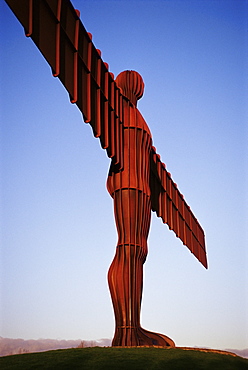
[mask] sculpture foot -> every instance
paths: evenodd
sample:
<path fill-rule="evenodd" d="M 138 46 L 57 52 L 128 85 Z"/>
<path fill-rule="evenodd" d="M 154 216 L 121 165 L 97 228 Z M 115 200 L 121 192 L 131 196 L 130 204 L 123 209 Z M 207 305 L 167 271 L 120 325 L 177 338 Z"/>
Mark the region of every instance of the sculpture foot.
<path fill-rule="evenodd" d="M 112 346 L 116 347 L 117 346 L 126 347 L 126 346 L 130 347 L 143 346 L 152 346 L 171 347 L 175 347 L 174 341 L 165 335 L 148 331 L 140 327 L 139 328 L 131 327 L 118 327 L 116 331 L 114 338 L 112 342 Z"/>

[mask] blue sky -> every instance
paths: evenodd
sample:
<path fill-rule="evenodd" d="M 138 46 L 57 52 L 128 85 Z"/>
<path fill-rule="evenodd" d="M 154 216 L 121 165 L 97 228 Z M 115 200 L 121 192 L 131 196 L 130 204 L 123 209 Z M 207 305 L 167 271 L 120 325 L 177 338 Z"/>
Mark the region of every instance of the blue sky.
<path fill-rule="evenodd" d="M 145 93 L 138 106 L 153 133 L 153 143 L 205 231 L 207 246 L 209 269 L 205 270 L 174 234 L 153 215 L 149 241 L 149 254 L 144 268 L 145 276 L 142 309 L 142 324 L 146 329 L 161 332 L 171 337 L 178 346 L 203 346 L 215 348 L 244 348 L 248 346 L 247 259 L 247 226 L 245 174 L 247 168 L 246 135 L 245 122 L 247 116 L 247 1 L 176 0 L 172 1 L 85 1 L 73 0 L 73 6 L 81 11 L 81 19 L 88 32 L 92 32 L 94 45 L 101 50 L 103 60 L 108 63 L 115 76 L 126 68 L 136 70 L 144 77 Z M 84 123 L 77 107 L 69 102 L 68 95 L 58 79 L 53 77 L 49 67 L 31 40 L 26 38 L 21 26 L 6 4 L 0 1 L 1 31 L 1 159 L 1 318 L 0 337 L 35 339 L 41 338 L 86 339 L 112 338 L 114 330 L 114 317 L 107 283 L 106 274 L 115 252 L 116 236 L 112 203 L 105 186 L 109 162 L 97 139 L 93 138 L 90 126 Z"/>

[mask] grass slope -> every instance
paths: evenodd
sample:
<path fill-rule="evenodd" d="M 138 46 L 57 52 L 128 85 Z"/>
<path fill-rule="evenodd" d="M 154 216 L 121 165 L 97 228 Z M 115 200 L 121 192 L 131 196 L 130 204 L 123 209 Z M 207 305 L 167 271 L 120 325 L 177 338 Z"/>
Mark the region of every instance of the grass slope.
<path fill-rule="evenodd" d="M 114 369 L 123 370 L 151 370 L 161 369 L 178 370 L 199 370 L 239 370 L 248 369 L 248 360 L 241 357 L 209 352 L 208 353 L 193 350 L 150 348 L 110 348 L 95 347 L 91 348 L 82 348 L 61 350 L 8 356 L 0 358 L 0 370 L 27 370 L 31 369 L 36 370 L 40 369 L 45 370 L 49 369 L 56 370 L 74 370 L 78 369 L 91 370 L 110 370 Z"/>

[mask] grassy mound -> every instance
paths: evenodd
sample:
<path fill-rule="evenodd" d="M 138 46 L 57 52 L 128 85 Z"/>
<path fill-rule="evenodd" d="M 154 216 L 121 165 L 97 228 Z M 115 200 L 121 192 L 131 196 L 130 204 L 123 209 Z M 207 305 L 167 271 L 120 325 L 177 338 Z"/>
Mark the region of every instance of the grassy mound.
<path fill-rule="evenodd" d="M 109 370 L 113 369 L 124 370 L 146 370 L 150 369 L 189 370 L 196 369 L 207 370 L 239 370 L 248 369 L 248 360 L 240 357 L 217 353 L 192 350 L 153 348 L 110 348 L 95 347 L 91 348 L 82 348 L 61 350 L 8 356 L 0 358 L 0 370 L 27 370 L 31 369 L 36 370 L 42 369 L 43 370 L 49 369 L 56 370 L 74 370 L 78 369 L 91 370 Z"/>

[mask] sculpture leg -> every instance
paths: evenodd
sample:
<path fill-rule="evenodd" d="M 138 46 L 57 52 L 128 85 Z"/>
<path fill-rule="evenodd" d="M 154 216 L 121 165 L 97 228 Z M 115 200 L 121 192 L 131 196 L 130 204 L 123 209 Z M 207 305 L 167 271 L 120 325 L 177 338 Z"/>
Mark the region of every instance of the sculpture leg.
<path fill-rule="evenodd" d="M 112 346 L 137 346 L 148 345 L 171 346 L 175 346 L 174 342 L 169 338 L 161 334 L 149 332 L 140 327 L 140 313 L 143 283 L 143 265 L 146 259 L 147 253 L 147 240 L 150 224 L 151 208 L 150 199 L 146 194 L 134 189 L 124 189 L 115 192 L 114 196 L 115 216 L 118 233 L 118 242 L 115 256 L 109 270 L 108 277 L 110 291 L 113 303 L 116 325 L 115 333 Z"/>

